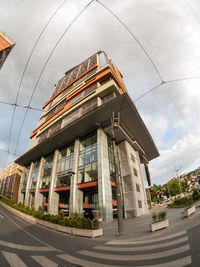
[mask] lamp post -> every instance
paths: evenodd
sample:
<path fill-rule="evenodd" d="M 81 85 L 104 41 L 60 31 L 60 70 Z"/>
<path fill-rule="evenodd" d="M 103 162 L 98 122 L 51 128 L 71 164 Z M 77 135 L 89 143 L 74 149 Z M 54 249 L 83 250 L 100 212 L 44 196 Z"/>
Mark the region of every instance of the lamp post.
<path fill-rule="evenodd" d="M 118 158 L 116 143 L 116 133 L 118 130 L 120 118 L 119 119 L 120 115 L 119 112 L 116 117 L 113 111 L 113 115 L 111 119 L 112 137 L 112 141 L 114 158 L 114 162 L 116 178 L 116 190 L 117 208 L 118 227 L 118 235 L 120 236 L 124 235 L 124 228 L 123 217 L 122 200 L 121 189 L 120 176 L 120 172 Z"/>

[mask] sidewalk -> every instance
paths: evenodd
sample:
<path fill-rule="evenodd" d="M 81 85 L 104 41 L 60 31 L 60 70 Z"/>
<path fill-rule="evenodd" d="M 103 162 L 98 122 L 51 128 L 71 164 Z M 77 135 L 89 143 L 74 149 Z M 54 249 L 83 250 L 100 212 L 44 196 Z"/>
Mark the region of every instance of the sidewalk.
<path fill-rule="evenodd" d="M 200 208 L 196 208 L 196 213 L 192 215 L 188 218 L 181 218 L 181 211 L 185 208 L 173 208 L 161 207 L 157 207 L 150 210 L 148 215 L 141 216 L 136 218 L 128 219 L 124 220 L 124 226 L 125 236 L 118 236 L 117 234 L 118 228 L 118 224 L 116 219 L 110 223 L 102 224 L 102 227 L 105 234 L 101 237 L 97 237 L 99 241 L 119 240 L 137 240 L 153 238 L 158 236 L 162 236 L 173 233 L 181 231 L 186 230 L 196 225 L 200 224 Z M 152 213 L 155 212 L 157 213 L 162 210 L 167 211 L 167 218 L 169 221 L 169 227 L 155 232 L 154 233 L 150 232 L 149 224 L 151 223 L 152 219 Z M 199 206 L 199 203 L 196 203 L 196 206 Z"/>

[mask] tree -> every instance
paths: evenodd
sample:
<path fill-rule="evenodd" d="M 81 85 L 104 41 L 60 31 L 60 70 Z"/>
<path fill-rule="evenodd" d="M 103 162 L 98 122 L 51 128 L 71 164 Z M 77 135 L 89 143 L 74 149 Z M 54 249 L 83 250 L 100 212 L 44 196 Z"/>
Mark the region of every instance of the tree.
<path fill-rule="evenodd" d="M 160 197 L 159 197 L 162 191 L 162 187 L 163 186 L 154 184 L 151 188 L 151 196 L 152 202 L 158 202 L 160 199 Z"/>

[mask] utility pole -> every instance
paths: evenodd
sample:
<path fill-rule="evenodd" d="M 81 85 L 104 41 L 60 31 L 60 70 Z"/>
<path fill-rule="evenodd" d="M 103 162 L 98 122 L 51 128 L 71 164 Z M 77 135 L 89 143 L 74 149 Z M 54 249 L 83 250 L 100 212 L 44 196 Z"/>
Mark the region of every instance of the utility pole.
<path fill-rule="evenodd" d="M 119 165 L 118 154 L 116 144 L 116 137 L 117 135 L 120 122 L 120 115 L 119 111 L 116 116 L 114 113 L 115 112 L 113 112 L 111 120 L 112 139 L 113 150 L 114 156 L 114 161 L 116 180 L 116 190 L 117 208 L 118 227 L 118 235 L 120 236 L 124 235 L 123 215 L 122 204 L 121 185 L 120 172 Z"/>

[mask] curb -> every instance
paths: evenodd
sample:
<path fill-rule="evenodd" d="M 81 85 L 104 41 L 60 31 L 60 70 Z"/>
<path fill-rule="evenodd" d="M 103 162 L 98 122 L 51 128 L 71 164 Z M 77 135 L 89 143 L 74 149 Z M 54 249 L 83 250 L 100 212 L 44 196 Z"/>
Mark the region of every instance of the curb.
<path fill-rule="evenodd" d="M 68 234 L 85 237 L 93 238 L 104 235 L 103 234 L 103 229 L 92 230 L 90 229 L 81 229 L 63 226 L 58 224 L 54 224 L 50 222 L 42 220 L 41 220 L 30 215 L 25 214 L 13 208 L 2 202 L 0 202 L 0 204 L 13 213 L 14 213 L 19 216 L 19 217 L 24 219 L 35 224 L 38 224 L 51 229 Z"/>

